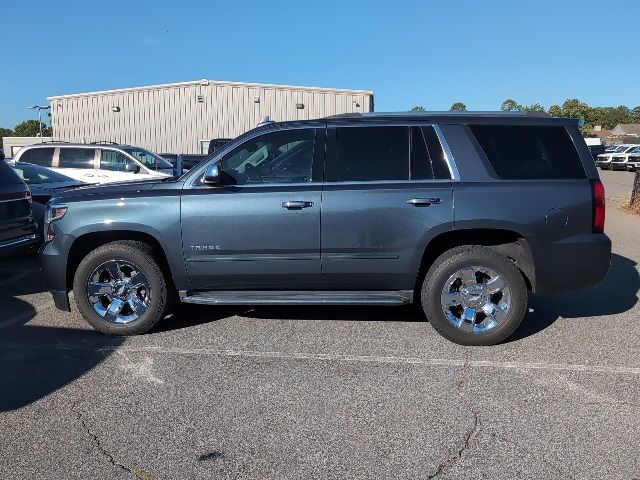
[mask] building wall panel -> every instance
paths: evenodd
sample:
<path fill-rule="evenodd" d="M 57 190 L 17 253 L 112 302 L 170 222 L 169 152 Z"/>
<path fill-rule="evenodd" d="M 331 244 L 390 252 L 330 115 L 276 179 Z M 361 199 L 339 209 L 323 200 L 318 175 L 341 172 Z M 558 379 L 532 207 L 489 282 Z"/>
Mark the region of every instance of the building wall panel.
<path fill-rule="evenodd" d="M 276 121 L 313 119 L 343 113 L 368 112 L 372 103 L 372 92 L 285 86 L 202 81 L 54 97 L 50 98 L 54 139 L 73 142 L 113 141 L 141 146 L 160 153 L 200 153 L 200 141 L 215 138 L 233 138 L 255 127 L 262 117 L 267 116 Z M 295 108 L 297 103 L 303 103 L 304 109 Z M 204 99 L 198 103 L 199 94 Z M 116 106 L 120 111 L 112 111 Z"/>

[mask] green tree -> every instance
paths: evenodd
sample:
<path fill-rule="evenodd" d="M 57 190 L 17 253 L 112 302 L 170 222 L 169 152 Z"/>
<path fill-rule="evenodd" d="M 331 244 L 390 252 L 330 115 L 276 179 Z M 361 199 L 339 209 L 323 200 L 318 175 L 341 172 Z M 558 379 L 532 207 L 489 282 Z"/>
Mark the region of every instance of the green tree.
<path fill-rule="evenodd" d="M 14 136 L 14 134 L 13 130 L 5 128 L 0 128 L 0 146 L 1 148 L 3 146 L 3 142 L 2 137 L 7 137 Z"/>
<path fill-rule="evenodd" d="M 549 108 L 548 112 L 551 116 L 556 117 L 561 117 L 562 115 L 562 108 L 558 105 L 553 105 Z"/>
<path fill-rule="evenodd" d="M 416 112 L 425 112 L 426 110 L 427 109 L 423 106 L 421 106 L 417 105 L 419 106 L 415 106 L 409 111 Z"/>
<path fill-rule="evenodd" d="M 467 111 L 467 108 L 465 104 L 461 102 L 456 102 L 452 104 L 450 108 L 450 111 Z"/>
<path fill-rule="evenodd" d="M 38 136 L 40 132 L 39 121 L 30 119 L 19 124 L 15 126 L 14 130 L 15 136 L 22 136 L 26 137 L 33 136 Z M 43 136 L 51 136 L 51 128 L 47 127 L 46 124 L 42 123 L 42 130 Z"/>
<path fill-rule="evenodd" d="M 520 106 L 516 101 L 510 98 L 509 98 L 502 103 L 500 109 L 502 111 L 518 111 Z"/>
<path fill-rule="evenodd" d="M 518 105 L 518 109 L 519 111 L 532 112 L 544 112 L 544 108 L 541 104 L 537 103 L 533 103 L 535 104 L 527 105 Z"/>

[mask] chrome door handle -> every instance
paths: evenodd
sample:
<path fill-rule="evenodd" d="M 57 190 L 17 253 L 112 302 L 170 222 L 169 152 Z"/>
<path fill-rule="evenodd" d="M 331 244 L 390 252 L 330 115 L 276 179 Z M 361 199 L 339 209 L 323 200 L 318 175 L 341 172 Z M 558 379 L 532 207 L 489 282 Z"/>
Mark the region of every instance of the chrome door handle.
<path fill-rule="evenodd" d="M 313 202 L 305 201 L 288 201 L 282 203 L 282 208 L 285 208 L 291 210 L 298 210 L 306 208 L 313 207 L 314 203 Z"/>
<path fill-rule="evenodd" d="M 439 198 L 413 198 L 406 201 L 408 202 L 406 203 L 416 206 L 416 207 L 421 206 L 425 206 L 427 207 L 432 205 L 433 204 L 441 204 L 443 199 Z"/>

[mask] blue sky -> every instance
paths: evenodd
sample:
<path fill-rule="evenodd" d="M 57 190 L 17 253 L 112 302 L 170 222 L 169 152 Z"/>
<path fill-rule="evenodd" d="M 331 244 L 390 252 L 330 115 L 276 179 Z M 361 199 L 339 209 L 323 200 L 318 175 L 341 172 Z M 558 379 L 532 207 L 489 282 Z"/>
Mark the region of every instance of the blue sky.
<path fill-rule="evenodd" d="M 112 0 L 108 2 L 31 0 L 27 2 L 6 2 L 2 7 L 3 62 L 0 71 L 0 126 L 12 128 L 16 123 L 35 116 L 26 107 L 53 95 L 201 79 L 225 80 L 368 89 L 374 90 L 376 111 L 406 110 L 419 103 L 433 110 L 447 109 L 455 101 L 463 101 L 470 110 L 495 110 L 509 96 L 521 103 L 541 103 L 546 107 L 576 97 L 594 105 L 640 105 L 640 62 L 636 61 L 640 40 L 640 2 L 633 0 L 604 1 L 578 0 L 369 0 L 327 0 L 310 2 L 302 0 L 218 1 Z"/>

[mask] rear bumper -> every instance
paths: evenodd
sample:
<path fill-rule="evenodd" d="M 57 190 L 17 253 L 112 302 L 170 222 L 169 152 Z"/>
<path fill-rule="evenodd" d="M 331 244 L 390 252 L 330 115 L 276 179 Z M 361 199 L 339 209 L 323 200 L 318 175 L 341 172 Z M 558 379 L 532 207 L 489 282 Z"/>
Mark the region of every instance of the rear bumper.
<path fill-rule="evenodd" d="M 604 234 L 585 234 L 587 235 L 574 236 L 549 244 L 540 244 L 535 248 L 534 259 L 536 268 L 535 275 L 535 293 L 551 293 L 593 287 L 604 279 L 609 269 L 611 260 L 611 240 Z"/>
<path fill-rule="evenodd" d="M 36 244 L 38 241 L 37 235 L 33 232 L 32 234 L 26 235 L 6 241 L 0 242 L 0 256 L 6 256 L 11 255 L 32 245 Z"/>

